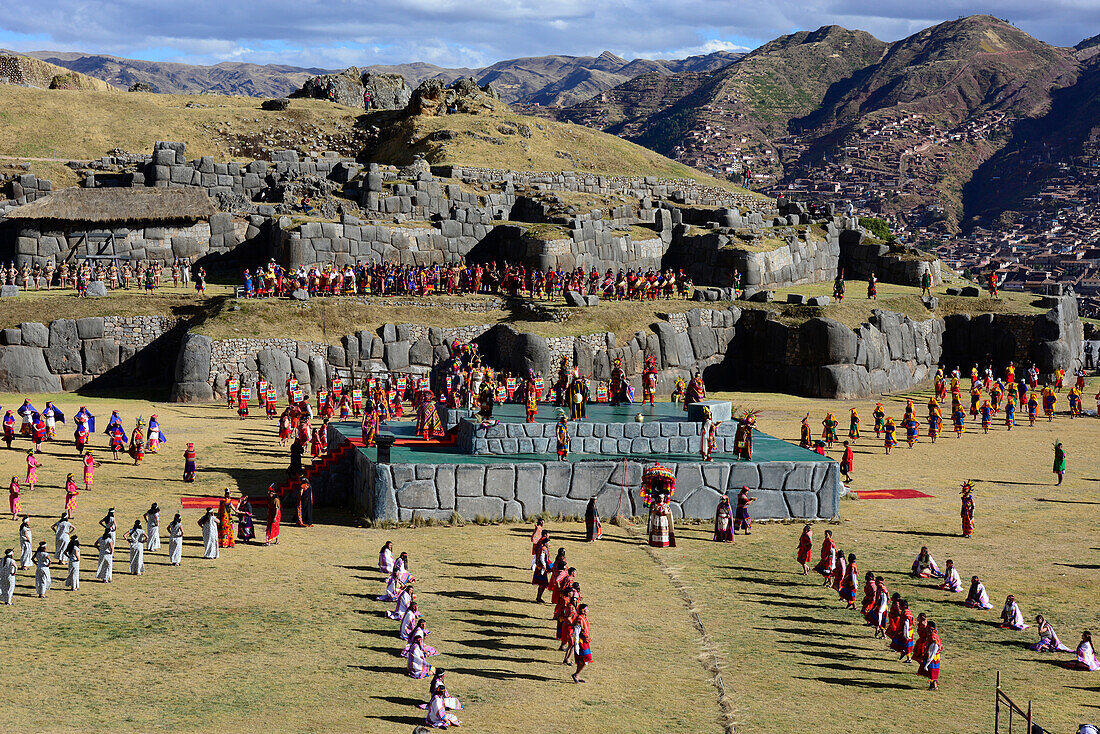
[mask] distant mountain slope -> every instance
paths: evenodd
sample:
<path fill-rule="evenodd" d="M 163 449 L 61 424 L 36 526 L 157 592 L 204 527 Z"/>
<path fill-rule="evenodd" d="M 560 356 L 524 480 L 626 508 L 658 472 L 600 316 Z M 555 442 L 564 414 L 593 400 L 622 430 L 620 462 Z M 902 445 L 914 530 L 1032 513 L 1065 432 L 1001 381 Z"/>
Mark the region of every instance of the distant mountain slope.
<path fill-rule="evenodd" d="M 33 52 L 32 56 L 106 81 L 119 88 L 126 89 L 139 81 L 150 86 L 154 92 L 168 94 L 188 94 L 203 93 L 263 97 L 283 96 L 300 87 L 309 77 L 326 72 L 321 69 L 310 69 L 291 66 L 225 62 L 210 66 L 202 66 L 168 62 L 154 62 L 120 58 L 112 56 L 69 53 Z"/>
<path fill-rule="evenodd" d="M 75 72 L 68 68 L 23 55 L 0 49 L 0 83 L 48 89 L 88 89 L 100 91 L 109 91 L 112 87 L 101 79 Z"/>
<path fill-rule="evenodd" d="M 729 161 L 753 160 L 755 169 L 778 174 L 780 168 L 774 150 L 774 139 L 787 133 L 789 120 L 810 114 L 819 107 L 832 86 L 879 59 L 888 45 L 864 32 L 828 26 L 812 32 L 800 32 L 776 39 L 725 67 L 702 76 L 697 73 L 682 73 L 663 80 L 649 75 L 629 82 L 561 113 L 563 118 L 577 121 L 590 120 L 607 130 L 698 167 L 719 170 Z"/>
<path fill-rule="evenodd" d="M 360 67 L 362 71 L 402 74 L 413 88 L 424 79 L 439 78 L 448 83 L 460 77 L 473 76 L 481 85 L 492 82 L 505 102 L 537 103 L 543 105 L 566 105 L 573 104 L 645 72 L 673 73 L 684 70 L 705 70 L 719 68 L 737 59 L 739 54 L 721 51 L 677 60 L 625 60 L 607 51 L 597 57 L 556 55 L 505 60 L 484 68 L 446 68 L 423 62 Z M 227 62 L 208 66 L 126 59 L 113 56 L 41 51 L 27 55 L 103 80 L 125 90 L 138 81 L 147 84 L 157 93 L 182 94 L 210 93 L 261 97 L 284 96 L 299 88 L 310 77 L 335 71 L 316 68 Z"/>

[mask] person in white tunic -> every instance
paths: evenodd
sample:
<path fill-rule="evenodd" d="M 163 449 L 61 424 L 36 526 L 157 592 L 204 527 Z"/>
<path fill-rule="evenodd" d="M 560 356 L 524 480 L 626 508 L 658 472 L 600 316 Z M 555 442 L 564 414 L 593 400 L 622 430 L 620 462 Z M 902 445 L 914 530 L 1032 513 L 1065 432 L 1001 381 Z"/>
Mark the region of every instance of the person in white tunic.
<path fill-rule="evenodd" d="M 219 555 L 218 521 L 211 508 L 208 508 L 204 516 L 197 522 L 202 530 L 204 549 L 204 558 L 209 559 L 217 559 Z"/>
<path fill-rule="evenodd" d="M 962 591 L 962 583 L 960 575 L 952 560 L 948 558 L 944 572 L 944 580 L 939 588 L 950 592 L 957 593 Z"/>
<path fill-rule="evenodd" d="M 114 542 L 112 535 L 106 529 L 104 533 L 94 544 L 98 551 L 98 565 L 96 578 L 102 582 L 107 583 L 111 582 L 113 575 L 113 564 Z"/>
<path fill-rule="evenodd" d="M 978 576 L 973 576 L 970 589 L 964 605 L 971 608 L 992 609 L 987 592 L 984 586 L 981 582 Z"/>
<path fill-rule="evenodd" d="M 396 620 L 401 620 L 404 616 L 409 607 L 413 602 L 415 598 L 412 585 L 407 585 L 398 596 L 395 608 L 393 612 L 387 612 L 387 616 L 391 619 Z"/>
<path fill-rule="evenodd" d="M 114 508 L 109 508 L 107 515 L 99 521 L 104 530 L 105 535 L 108 535 L 113 545 L 116 540 L 116 534 L 117 526 Z"/>
<path fill-rule="evenodd" d="M 1015 599 L 1014 595 L 1009 594 L 1006 598 L 1005 604 L 1001 613 L 1002 622 L 1000 626 L 1004 628 L 1019 630 L 1029 629 L 1029 625 L 1025 623 L 1023 614 Z"/>
<path fill-rule="evenodd" d="M 154 502 L 150 508 L 143 516 L 146 524 L 146 532 L 147 538 L 145 551 L 152 552 L 158 551 L 161 546 L 159 531 L 160 519 L 160 510 L 158 504 Z"/>
<path fill-rule="evenodd" d="M 67 512 L 62 514 L 60 519 L 53 524 L 52 528 L 55 533 L 55 555 L 59 563 L 64 561 L 63 557 L 68 545 L 71 533 L 74 528 L 72 524 L 69 520 Z"/>
<path fill-rule="evenodd" d="M 183 538 L 181 515 L 177 513 L 169 524 L 167 529 L 169 538 L 168 547 L 169 560 L 172 565 L 179 566 L 182 558 Z"/>
<path fill-rule="evenodd" d="M 1039 642 L 1028 646 L 1032 651 L 1049 652 L 1059 651 L 1062 652 L 1071 652 L 1070 648 L 1062 643 L 1052 625 L 1046 620 L 1042 614 L 1038 614 L 1035 619 L 1037 625 L 1039 636 Z"/>
<path fill-rule="evenodd" d="M 39 543 L 38 548 L 33 557 L 33 561 L 36 568 L 35 577 L 35 590 L 38 598 L 44 598 L 51 586 L 51 575 L 50 570 L 51 558 L 47 550 L 45 541 Z"/>
<path fill-rule="evenodd" d="M 130 555 L 130 573 L 133 575 L 142 575 L 144 572 L 144 549 L 143 544 L 146 539 L 146 535 L 141 525 L 141 520 L 136 520 L 131 530 L 126 534 L 125 538 L 129 541 Z"/>
<path fill-rule="evenodd" d="M 386 541 L 384 545 L 380 551 L 378 563 L 379 571 L 386 574 L 392 573 L 394 564 L 393 549 L 392 541 Z"/>
<path fill-rule="evenodd" d="M 11 605 L 15 586 L 15 576 L 17 571 L 13 549 L 7 549 L 2 561 L 0 561 L 0 603 L 7 605 Z"/>
<path fill-rule="evenodd" d="M 29 568 L 32 564 L 33 547 L 32 546 L 32 534 L 29 523 L 29 517 L 24 516 L 20 526 L 19 534 L 20 548 L 20 558 L 19 567 L 21 570 Z"/>
<path fill-rule="evenodd" d="M 80 558 L 80 546 L 78 537 L 73 535 L 67 546 L 65 553 L 65 558 L 68 564 L 68 575 L 65 582 L 65 586 L 73 591 L 78 590 L 79 586 Z"/>

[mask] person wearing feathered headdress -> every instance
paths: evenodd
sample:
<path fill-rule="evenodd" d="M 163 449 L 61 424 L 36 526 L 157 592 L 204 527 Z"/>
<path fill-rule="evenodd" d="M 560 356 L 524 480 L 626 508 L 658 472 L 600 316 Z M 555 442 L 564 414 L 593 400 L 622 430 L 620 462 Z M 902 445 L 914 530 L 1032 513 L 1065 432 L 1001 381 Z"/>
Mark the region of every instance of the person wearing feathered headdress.
<path fill-rule="evenodd" d="M 961 510 L 962 534 L 964 538 L 968 538 L 972 536 L 975 529 L 974 513 L 975 509 L 972 493 L 973 489 L 973 482 L 969 480 L 963 484 L 960 492 L 962 505 Z"/>
<path fill-rule="evenodd" d="M 876 406 L 872 414 L 874 419 L 874 429 L 876 434 L 876 438 L 880 438 L 885 429 L 885 413 L 883 408 L 883 404 L 880 401 Z"/>
<path fill-rule="evenodd" d="M 838 424 L 832 412 L 828 412 L 826 417 L 822 422 L 823 427 L 822 438 L 830 448 L 834 442 L 838 440 L 836 429 Z"/>
<path fill-rule="evenodd" d="M 854 441 L 860 437 L 859 426 L 861 421 L 856 408 L 852 408 L 850 411 L 850 425 L 848 433 L 848 438 L 852 441 Z"/>
<path fill-rule="evenodd" d="M 558 419 L 556 427 L 556 448 L 559 461 L 566 461 L 570 448 L 571 441 L 565 411 L 560 409 L 558 411 Z"/>
<path fill-rule="evenodd" d="M 812 448 L 812 432 L 808 424 L 808 420 L 811 414 L 807 413 L 801 421 L 799 446 L 803 448 L 810 449 Z"/>
<path fill-rule="evenodd" d="M 654 404 L 658 380 L 657 362 L 655 356 L 651 355 L 645 359 L 645 368 L 643 376 L 643 394 L 642 405 L 648 401 L 650 405 Z"/>

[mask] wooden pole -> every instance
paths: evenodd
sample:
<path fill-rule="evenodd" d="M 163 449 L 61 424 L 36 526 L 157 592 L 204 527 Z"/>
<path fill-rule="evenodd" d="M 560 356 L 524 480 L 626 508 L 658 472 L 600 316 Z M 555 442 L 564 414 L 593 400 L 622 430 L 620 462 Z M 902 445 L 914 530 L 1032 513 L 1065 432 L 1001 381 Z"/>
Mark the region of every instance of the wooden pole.
<path fill-rule="evenodd" d="M 999 719 L 1000 697 L 1000 674 L 998 670 L 996 677 L 995 706 L 995 734 L 999 734 Z"/>
<path fill-rule="evenodd" d="M 1029 699 L 1028 705 L 1027 720 L 1028 727 L 1027 730 L 1027 734 L 1032 734 L 1032 703 Z"/>

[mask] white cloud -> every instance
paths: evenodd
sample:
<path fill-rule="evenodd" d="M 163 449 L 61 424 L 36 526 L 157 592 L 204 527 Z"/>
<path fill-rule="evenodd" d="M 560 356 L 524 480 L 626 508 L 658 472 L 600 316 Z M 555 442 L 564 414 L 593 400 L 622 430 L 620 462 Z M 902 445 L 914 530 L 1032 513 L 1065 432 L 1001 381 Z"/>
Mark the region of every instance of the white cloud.
<path fill-rule="evenodd" d="M 1060 45 L 1071 45 L 1100 27 L 1100 4 L 1095 0 L 938 0 L 744 0 L 734 4 L 726 0 L 492 0 L 345 0 L 341 2 L 284 0 L 40 0 L 8 3 L 0 17 L 0 44 L 21 49 L 77 50 L 208 63 L 224 60 L 271 62 L 333 68 L 356 64 L 426 61 L 447 66 L 482 66 L 501 59 L 553 53 L 595 55 L 608 48 L 627 58 L 681 56 L 721 50 L 743 50 L 785 33 L 832 23 L 865 30 L 890 41 L 934 23 L 971 13 L 986 12 L 1009 19 L 1039 38 Z"/>

